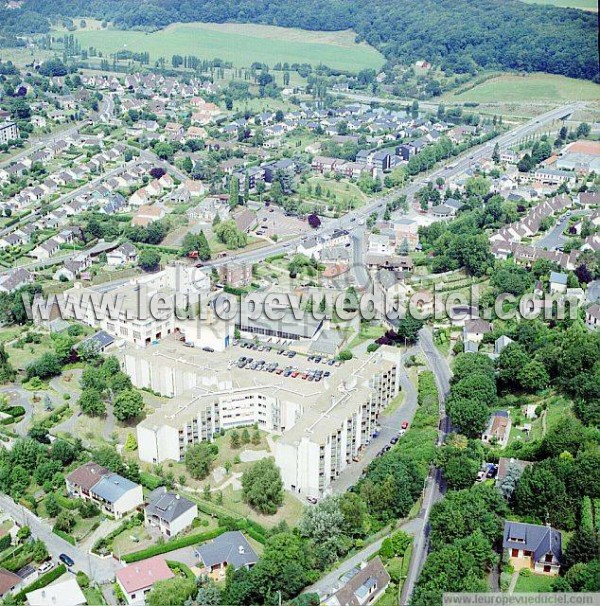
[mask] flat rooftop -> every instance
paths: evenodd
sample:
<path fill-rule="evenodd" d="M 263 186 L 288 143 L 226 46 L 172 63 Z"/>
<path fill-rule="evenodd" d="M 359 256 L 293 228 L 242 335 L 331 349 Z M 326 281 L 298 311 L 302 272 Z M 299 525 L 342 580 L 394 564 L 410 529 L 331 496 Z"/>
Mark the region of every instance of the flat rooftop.
<path fill-rule="evenodd" d="M 142 349 L 126 348 L 122 355 L 140 360 L 146 360 L 156 368 L 196 373 L 198 377 L 197 386 L 174 397 L 141 422 L 141 426 L 152 427 L 166 425 L 178 427 L 198 416 L 199 411 L 209 406 L 219 398 L 246 392 L 250 393 L 258 391 L 301 406 L 303 413 L 294 426 L 284 432 L 282 440 L 295 442 L 302 437 L 331 432 L 331 427 L 342 423 L 355 408 L 357 399 L 368 400 L 372 391 L 369 382 L 373 376 L 391 368 L 400 355 L 399 350 L 384 346 L 376 352 L 344 362 L 339 367 L 311 361 L 305 356 L 297 355 L 293 358 L 284 357 L 273 350 L 269 352 L 250 350 L 236 346 L 222 352 L 211 352 L 185 347 L 183 343 L 165 340 L 154 347 Z M 316 370 L 329 371 L 331 375 L 318 382 L 271 372 L 237 367 L 236 362 L 241 356 L 252 357 L 254 361 L 264 360 L 266 364 L 277 362 L 279 368 L 292 368 L 300 373 Z M 327 423 L 319 422 L 329 419 Z"/>

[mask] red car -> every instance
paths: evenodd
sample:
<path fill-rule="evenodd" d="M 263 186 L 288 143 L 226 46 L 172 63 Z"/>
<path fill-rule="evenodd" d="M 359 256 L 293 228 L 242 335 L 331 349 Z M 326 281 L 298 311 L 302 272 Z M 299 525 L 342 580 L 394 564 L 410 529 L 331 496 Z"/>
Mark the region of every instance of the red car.
<path fill-rule="evenodd" d="M 405 430 L 408 428 L 409 424 L 407 421 L 405 421 L 401 424 L 401 428 Z"/>

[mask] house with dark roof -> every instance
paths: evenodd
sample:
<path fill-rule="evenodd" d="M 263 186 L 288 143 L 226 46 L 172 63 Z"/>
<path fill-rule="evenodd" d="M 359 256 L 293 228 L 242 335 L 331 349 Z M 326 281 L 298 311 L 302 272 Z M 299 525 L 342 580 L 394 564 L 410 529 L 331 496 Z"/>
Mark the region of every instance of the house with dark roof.
<path fill-rule="evenodd" d="M 82 347 L 87 348 L 92 348 L 92 351 L 96 351 L 102 353 L 111 345 L 115 342 L 115 338 L 104 330 L 101 330 L 96 333 L 88 337 L 75 346 L 75 349 L 78 350 Z"/>
<path fill-rule="evenodd" d="M 463 342 L 471 341 L 472 342 L 481 343 L 485 334 L 491 332 L 491 325 L 489 321 L 477 317 L 476 319 L 466 320 L 463 329 Z"/>
<path fill-rule="evenodd" d="M 548 525 L 545 526 L 518 522 L 504 521 L 503 548 L 507 553 L 511 564 L 516 571 L 525 568 L 542 574 L 555 575 L 559 573 L 562 560 L 562 534 Z"/>
<path fill-rule="evenodd" d="M 237 569 L 243 567 L 250 569 L 258 560 L 258 557 L 245 537 L 240 531 L 230 531 L 224 533 L 207 543 L 202 544 L 194 549 L 195 555 L 199 558 L 205 573 L 216 577 L 220 577 L 224 575 L 227 567 L 232 566 Z"/>
<path fill-rule="evenodd" d="M 340 578 L 343 584 L 337 591 L 323 602 L 327 606 L 357 606 L 372 605 L 382 596 L 390 581 L 390 577 L 383 564 L 380 558 L 376 557 L 370 561 L 354 568 Z"/>
<path fill-rule="evenodd" d="M 167 492 L 166 487 L 159 487 L 150 494 L 149 501 L 146 506 L 144 512 L 146 525 L 159 528 L 162 534 L 168 537 L 172 537 L 192 525 L 193 520 L 198 516 L 198 508 L 196 504 L 178 494 L 171 492 Z"/>

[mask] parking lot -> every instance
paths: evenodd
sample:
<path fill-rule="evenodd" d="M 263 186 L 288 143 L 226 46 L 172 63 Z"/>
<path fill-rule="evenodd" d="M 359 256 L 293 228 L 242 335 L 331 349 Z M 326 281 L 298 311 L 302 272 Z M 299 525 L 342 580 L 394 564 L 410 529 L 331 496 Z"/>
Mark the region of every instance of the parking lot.
<path fill-rule="evenodd" d="M 254 234 L 269 237 L 276 233 L 280 237 L 297 236 L 312 230 L 307 222 L 301 220 L 294 216 L 287 216 L 285 212 L 278 208 L 271 206 L 260 209 L 257 214 L 258 225 Z"/>
<path fill-rule="evenodd" d="M 268 345 L 246 342 L 237 342 L 236 345 L 240 353 L 239 357 L 230 360 L 229 367 L 237 366 L 237 368 L 258 372 L 267 372 L 295 379 L 318 382 L 330 376 L 335 368 L 339 368 L 343 363 L 332 358 L 326 358 L 322 356 L 300 356 L 295 352 L 289 349 L 272 347 Z"/>

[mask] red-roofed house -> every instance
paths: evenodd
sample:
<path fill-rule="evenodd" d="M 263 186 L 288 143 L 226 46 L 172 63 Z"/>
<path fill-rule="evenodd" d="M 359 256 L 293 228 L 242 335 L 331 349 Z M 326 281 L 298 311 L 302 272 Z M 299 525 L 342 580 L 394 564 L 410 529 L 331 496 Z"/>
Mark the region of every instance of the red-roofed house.
<path fill-rule="evenodd" d="M 160 556 L 156 556 L 151 558 L 137 562 L 117 571 L 116 576 L 117 582 L 127 600 L 128 604 L 143 603 L 145 595 L 150 591 L 156 582 L 173 578 L 175 576 L 168 566 L 164 558 Z"/>

